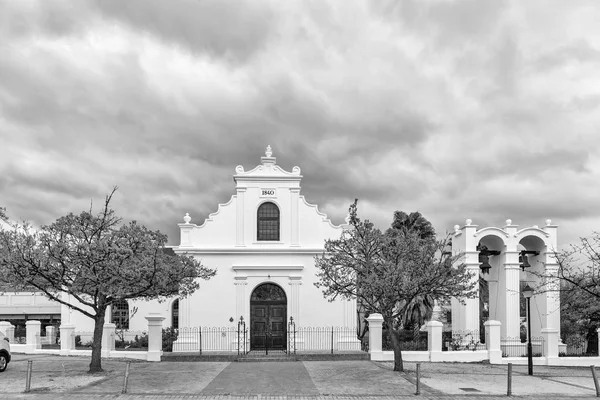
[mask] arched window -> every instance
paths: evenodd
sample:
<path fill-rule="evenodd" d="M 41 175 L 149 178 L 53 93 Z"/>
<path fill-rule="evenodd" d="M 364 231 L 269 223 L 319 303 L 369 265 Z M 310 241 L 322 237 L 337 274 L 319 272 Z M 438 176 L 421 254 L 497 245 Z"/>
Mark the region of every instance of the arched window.
<path fill-rule="evenodd" d="M 129 329 L 129 311 L 128 302 L 125 300 L 117 300 L 112 303 L 112 316 L 111 321 L 115 324 L 117 329 Z"/>
<path fill-rule="evenodd" d="M 171 313 L 172 321 L 171 325 L 173 329 L 178 329 L 179 315 L 179 299 L 176 299 L 172 304 L 172 309 Z"/>
<path fill-rule="evenodd" d="M 280 212 L 278 207 L 274 203 L 266 202 L 261 205 L 258 209 L 257 216 L 257 241 L 280 241 Z"/>

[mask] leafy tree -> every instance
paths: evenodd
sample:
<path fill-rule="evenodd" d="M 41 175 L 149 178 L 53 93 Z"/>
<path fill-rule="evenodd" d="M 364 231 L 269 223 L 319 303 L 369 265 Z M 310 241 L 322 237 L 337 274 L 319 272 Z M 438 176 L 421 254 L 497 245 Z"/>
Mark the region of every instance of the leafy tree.
<path fill-rule="evenodd" d="M 50 225 L 35 229 L 27 223 L 14 225 L 11 230 L 0 230 L 0 282 L 5 282 L 17 288 L 33 288 L 42 292 L 50 299 L 76 310 L 94 320 L 94 327 L 90 373 L 101 372 L 101 338 L 107 307 L 119 299 L 155 299 L 162 300 L 166 297 L 176 295 L 185 297 L 199 288 L 198 278 L 209 279 L 216 271 L 207 268 L 190 256 L 168 254 L 163 250 L 168 237 L 158 231 L 151 231 L 134 221 L 126 224 L 108 207 L 116 188 L 106 198 L 102 211 L 94 216 L 91 209 L 76 215 L 71 213 L 58 219 Z M 68 302 L 68 296 L 76 300 Z"/>
<path fill-rule="evenodd" d="M 578 339 L 587 340 L 586 353 L 591 354 L 597 354 L 598 348 L 598 343 L 597 328 L 600 327 L 600 303 L 595 297 L 584 291 L 578 290 L 574 290 L 571 284 L 563 282 L 563 289 L 560 296 L 561 302 L 561 334 L 564 344 L 570 339 Z"/>
<path fill-rule="evenodd" d="M 596 301 L 600 300 L 600 232 L 595 232 L 590 238 L 581 238 L 581 243 L 577 245 L 572 245 L 570 249 L 560 252 L 554 253 L 558 264 L 556 275 L 548 276 L 544 276 L 547 278 L 557 278 L 562 282 L 567 284 L 561 285 L 561 291 L 567 291 L 569 292 L 578 291 L 584 292 L 588 296 Z"/>
<path fill-rule="evenodd" d="M 404 321 L 416 302 L 421 298 L 430 297 L 435 300 L 448 300 L 452 297 L 473 297 L 476 292 L 476 283 L 467 271 L 464 264 L 457 263 L 458 257 L 442 252 L 448 241 L 423 240 L 417 232 L 410 230 L 398 230 L 393 234 L 384 234 L 373 226 L 368 220 L 362 221 L 357 217 L 357 200 L 350 207 L 350 224 L 352 228 L 342 233 L 340 239 L 326 240 L 324 254 L 315 257 L 318 281 L 314 284 L 323 290 L 323 296 L 332 301 L 338 297 L 346 299 L 357 299 L 357 303 L 362 304 L 367 313 L 380 313 L 383 317 L 394 352 L 394 370 L 403 371 L 401 344 L 398 337 Z"/>

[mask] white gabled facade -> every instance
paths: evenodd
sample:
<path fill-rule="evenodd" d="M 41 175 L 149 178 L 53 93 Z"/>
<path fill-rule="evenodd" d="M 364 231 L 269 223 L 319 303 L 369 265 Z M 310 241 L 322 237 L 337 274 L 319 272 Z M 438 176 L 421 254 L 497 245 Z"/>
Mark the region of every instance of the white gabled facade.
<path fill-rule="evenodd" d="M 192 255 L 200 260 L 204 266 L 218 270 L 217 274 L 208 281 L 200 280 L 200 289 L 187 298 L 179 299 L 178 328 L 235 326 L 242 316 L 251 330 L 253 320 L 251 298 L 253 291 L 261 285 L 268 283 L 278 285 L 285 293 L 285 324 L 292 316 L 297 326 L 323 327 L 330 326 L 353 328 L 357 324 L 356 302 L 339 300 L 330 303 L 323 297 L 321 289 L 315 288 L 316 276 L 314 257 L 323 253 L 325 240 L 338 238 L 348 225 L 335 225 L 314 205 L 309 204 L 301 193 L 301 172 L 299 166 L 288 172 L 277 165 L 269 146 L 260 164 L 247 172 L 243 166 L 236 166 L 234 176 L 235 192 L 227 203 L 222 204 L 199 225 L 193 222 L 189 212 L 180 225 L 180 244 L 172 248 L 175 253 Z M 164 326 L 172 326 L 174 297 L 165 302 L 151 301 L 129 301 L 129 309 L 138 309 L 130 321 L 129 330 L 142 331 L 147 329 L 146 315 L 157 312 L 165 317 Z M 273 203 L 279 211 L 279 240 L 258 240 L 258 208 L 265 203 Z M 77 312 L 62 306 L 62 322 L 74 326 L 76 331 L 93 331 L 93 321 Z"/>
<path fill-rule="evenodd" d="M 241 166 L 236 167 L 234 178 L 236 192 L 227 203 L 223 204 L 200 225 L 193 224 L 188 214 L 179 226 L 181 231 L 181 244 L 173 250 L 180 254 L 190 254 L 202 260 L 203 265 L 217 269 L 217 275 L 208 282 L 201 282 L 201 289 L 180 303 L 180 326 L 223 325 L 231 318 L 238 319 L 242 315 L 247 322 L 251 320 L 250 299 L 253 289 L 264 283 L 274 283 L 284 290 L 287 300 L 287 318 L 292 317 L 298 324 L 308 326 L 341 326 L 352 327 L 356 325 L 356 306 L 354 302 L 339 301 L 329 302 L 323 298 L 321 290 L 315 287 L 316 274 L 314 257 L 323 253 L 325 239 L 339 238 L 346 225 L 336 226 L 314 205 L 309 204 L 300 193 L 302 174 L 297 166 L 289 173 L 276 165 L 276 160 L 268 147 L 265 157 L 261 157 L 261 164 L 248 172 Z M 258 208 L 265 203 L 274 203 L 280 212 L 279 240 L 258 240 Z"/>

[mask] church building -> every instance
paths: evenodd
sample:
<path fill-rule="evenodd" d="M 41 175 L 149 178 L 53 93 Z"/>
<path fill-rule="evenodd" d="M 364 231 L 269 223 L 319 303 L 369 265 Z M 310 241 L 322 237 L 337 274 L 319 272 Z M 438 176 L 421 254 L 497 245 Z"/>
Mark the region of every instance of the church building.
<path fill-rule="evenodd" d="M 241 165 L 236 167 L 233 177 L 235 191 L 228 202 L 222 204 L 200 224 L 194 223 L 192 210 L 184 216 L 180 225 L 180 244 L 172 248 L 175 253 L 193 255 L 205 266 L 218 271 L 209 281 L 200 281 L 200 288 L 188 298 L 173 298 L 166 302 L 150 301 L 124 301 L 111 307 L 112 321 L 131 330 L 142 331 L 146 329 L 146 316 L 150 313 L 159 313 L 166 317 L 162 326 L 176 328 L 213 327 L 235 327 L 242 317 L 249 329 L 249 343 L 251 347 L 264 347 L 264 331 L 270 332 L 269 347 L 285 348 L 287 324 L 292 317 L 297 327 L 341 327 L 352 333 L 357 324 L 356 302 L 343 300 L 329 302 L 324 298 L 321 290 L 314 285 L 317 279 L 314 257 L 323 254 L 325 240 L 338 238 L 349 225 L 335 225 L 314 204 L 309 204 L 301 193 L 301 169 L 295 166 L 290 173 L 278 166 L 269 145 L 259 165 L 247 171 Z M 62 322 L 77 326 L 76 330 L 92 331 L 92 320 L 63 306 Z"/>

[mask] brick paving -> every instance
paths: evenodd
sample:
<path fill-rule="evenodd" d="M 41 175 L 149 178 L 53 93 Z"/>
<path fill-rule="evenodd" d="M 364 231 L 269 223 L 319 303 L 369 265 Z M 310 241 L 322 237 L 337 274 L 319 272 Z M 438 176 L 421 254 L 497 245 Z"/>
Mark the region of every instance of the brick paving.
<path fill-rule="evenodd" d="M 180 362 L 158 363 L 135 362 L 131 364 L 128 392 L 122 396 L 123 374 L 126 363 L 122 360 L 102 361 L 106 372 L 99 376 L 94 375 L 94 382 L 85 382 L 88 358 L 81 357 L 33 356 L 17 355 L 5 373 L 0 374 L 0 399 L 58 399 L 228 399 L 232 400 L 295 399 L 334 400 L 419 398 L 431 400 L 468 400 L 506 397 L 506 366 L 480 364 L 422 363 L 421 397 L 415 396 L 415 363 L 405 363 L 405 373 L 393 372 L 391 363 L 363 361 L 319 361 L 238 363 L 220 362 Z M 513 366 L 513 394 L 520 399 L 596 399 L 590 368 L 535 367 L 533 377 L 527 375 L 526 366 Z M 23 393 L 27 359 L 34 359 L 34 373 L 31 393 Z M 70 386 L 52 386 L 58 378 L 70 378 L 74 380 Z"/>

